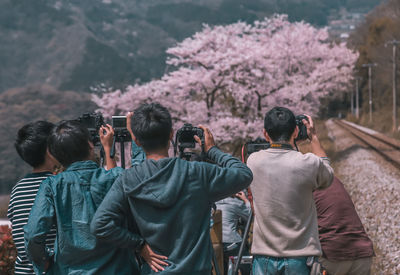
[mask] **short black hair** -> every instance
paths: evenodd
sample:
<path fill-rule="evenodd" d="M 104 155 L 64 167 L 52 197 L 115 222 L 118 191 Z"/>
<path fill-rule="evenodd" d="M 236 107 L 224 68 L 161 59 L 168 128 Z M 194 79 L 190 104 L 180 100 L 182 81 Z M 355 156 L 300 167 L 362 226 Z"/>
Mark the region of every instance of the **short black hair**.
<path fill-rule="evenodd" d="M 143 104 L 136 109 L 132 118 L 132 129 L 133 133 L 143 148 L 146 152 L 150 152 L 167 147 L 170 139 L 170 135 L 172 130 L 172 121 L 171 116 L 169 112 L 165 107 L 158 103 L 151 103 L 149 104 Z"/>
<path fill-rule="evenodd" d="M 51 123 L 46 121 L 37 121 L 25 125 L 18 130 L 16 139 L 14 145 L 19 156 L 27 163 L 34 168 L 40 166 L 45 162 L 45 158 L 47 149 L 47 140 L 49 135 L 51 131 L 54 126 L 55 125 Z"/>
<path fill-rule="evenodd" d="M 75 120 L 71 120 L 67 121 L 62 121 L 57 124 L 53 129 L 48 139 L 48 147 L 51 154 L 66 168 L 74 162 L 86 160 L 89 156 L 90 152 L 90 147 L 89 143 L 90 139 L 90 135 L 86 127 L 85 127 L 79 122 Z"/>
<path fill-rule="evenodd" d="M 264 121 L 264 127 L 270 138 L 275 142 L 286 142 L 290 140 L 290 138 L 295 130 L 296 126 L 296 121 L 295 116 L 292 111 L 284 107 L 275 107 L 266 113 Z"/>

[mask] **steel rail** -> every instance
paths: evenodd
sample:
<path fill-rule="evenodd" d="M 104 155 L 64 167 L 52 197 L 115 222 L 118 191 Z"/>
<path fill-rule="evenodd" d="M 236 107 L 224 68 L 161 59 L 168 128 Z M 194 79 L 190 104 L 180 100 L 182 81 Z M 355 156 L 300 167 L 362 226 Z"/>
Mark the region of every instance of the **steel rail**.
<path fill-rule="evenodd" d="M 388 146 L 389 146 L 395 150 L 400 152 L 400 146 L 399 146 L 381 138 L 368 133 L 362 130 L 350 125 L 338 120 L 334 120 L 335 123 L 340 127 L 344 129 L 367 146 L 369 148 L 373 150 L 383 157 L 385 160 L 389 162 L 398 169 L 400 169 L 400 159 L 397 159 L 390 156 L 382 150 L 378 148 L 379 147 L 375 145 L 368 141 L 360 135 L 364 135 L 369 137 L 373 139 L 378 142 L 382 143 Z"/>
<path fill-rule="evenodd" d="M 343 122 L 338 120 L 335 120 L 335 122 L 336 122 L 343 125 L 350 127 L 350 128 L 355 130 L 361 133 L 379 141 L 397 150 L 400 150 L 400 146 L 384 139 L 380 137 L 373 135 L 362 130 L 349 124 Z"/>

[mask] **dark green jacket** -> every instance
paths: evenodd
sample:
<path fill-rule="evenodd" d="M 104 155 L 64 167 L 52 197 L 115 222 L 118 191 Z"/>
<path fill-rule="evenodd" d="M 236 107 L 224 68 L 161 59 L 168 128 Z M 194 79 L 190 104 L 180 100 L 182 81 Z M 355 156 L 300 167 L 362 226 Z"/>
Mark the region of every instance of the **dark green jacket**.
<path fill-rule="evenodd" d="M 48 273 L 60 275 L 65 274 L 134 274 L 139 272 L 132 249 L 118 248 L 97 240 L 95 236 L 90 233 L 90 223 L 97 208 L 118 176 L 122 173 L 123 169 L 115 168 L 107 171 L 91 161 L 75 162 L 65 171 L 42 182 L 33 207 L 31 211 L 28 223 L 25 227 L 25 243 L 28 255 L 33 262 L 37 273 L 43 271 L 46 261 L 50 260 L 51 264 Z M 57 232 L 54 255 L 54 259 L 50 259 L 51 255 L 46 251 L 45 236 L 49 232 L 54 222 L 56 224 Z M 141 239 L 137 234 L 136 239 L 139 244 Z M 119 226 L 124 228 L 128 225 L 120 223 Z"/>
<path fill-rule="evenodd" d="M 213 147 L 208 151 L 208 157 L 216 162 L 219 166 L 201 162 L 190 162 L 177 158 L 166 158 L 158 161 L 148 160 L 126 171 L 115 183 L 96 212 L 91 225 L 92 232 L 99 238 L 114 243 L 125 244 L 134 249 L 135 241 L 135 234 L 126 230 L 120 226 L 126 220 L 134 220 L 139 228 L 140 234 L 156 253 L 167 256 L 169 265 L 164 272 L 156 274 L 182 274 L 199 275 L 210 274 L 211 268 L 212 245 L 210 239 L 210 213 L 212 203 L 246 188 L 252 182 L 252 173 L 248 167 L 237 159 Z M 140 274 L 149 274 L 153 273 L 146 263 Z"/>

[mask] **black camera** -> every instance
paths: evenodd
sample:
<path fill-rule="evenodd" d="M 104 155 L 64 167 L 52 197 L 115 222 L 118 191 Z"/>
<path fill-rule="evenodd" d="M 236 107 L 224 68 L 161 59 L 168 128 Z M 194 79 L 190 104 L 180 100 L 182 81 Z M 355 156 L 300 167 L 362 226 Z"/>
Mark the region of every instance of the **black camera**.
<path fill-rule="evenodd" d="M 196 140 L 195 142 L 194 136 L 198 136 L 202 141 L 202 144 L 204 139 L 204 134 L 202 129 L 197 127 L 194 127 L 192 124 L 186 123 L 183 127 L 178 130 L 176 136 L 176 140 L 180 148 L 195 148 Z"/>
<path fill-rule="evenodd" d="M 129 132 L 127 129 L 127 120 L 126 116 L 112 116 L 112 126 L 114 130 L 115 141 L 116 140 L 118 142 L 127 142 L 131 141 L 131 137 Z"/>
<path fill-rule="evenodd" d="M 202 155 L 204 155 L 204 133 L 202 129 L 197 127 L 195 127 L 191 124 L 187 123 L 184 126 L 177 131 L 175 139 L 174 149 L 175 155 L 177 152 L 178 147 L 179 149 L 179 157 L 189 160 L 191 159 L 193 154 L 191 153 L 186 153 L 183 151 L 187 148 L 195 148 L 196 144 L 196 139 L 195 141 L 194 136 L 198 136 L 201 140 L 202 144 Z"/>
<path fill-rule="evenodd" d="M 90 135 L 91 141 L 92 141 L 94 145 L 98 145 L 100 142 L 99 131 L 101 126 L 105 124 L 104 119 L 101 113 L 85 113 L 76 120 L 82 124 L 82 125 L 88 129 Z"/>
<path fill-rule="evenodd" d="M 296 125 L 298 126 L 299 130 L 299 132 L 297 138 L 296 137 L 295 141 L 301 141 L 305 140 L 309 138 L 307 133 L 307 129 L 303 122 L 301 121 L 304 119 L 308 121 L 308 117 L 304 115 L 299 115 L 295 117 L 296 119 Z"/>
<path fill-rule="evenodd" d="M 270 147 L 270 143 L 265 140 L 266 139 L 260 138 L 255 139 L 257 140 L 247 142 L 245 146 L 246 146 L 247 155 L 249 155 L 255 152 L 259 152 L 258 151 L 267 149 Z"/>
<path fill-rule="evenodd" d="M 116 130 L 122 130 L 127 129 L 127 120 L 126 116 L 112 116 L 112 125 L 115 131 Z"/>

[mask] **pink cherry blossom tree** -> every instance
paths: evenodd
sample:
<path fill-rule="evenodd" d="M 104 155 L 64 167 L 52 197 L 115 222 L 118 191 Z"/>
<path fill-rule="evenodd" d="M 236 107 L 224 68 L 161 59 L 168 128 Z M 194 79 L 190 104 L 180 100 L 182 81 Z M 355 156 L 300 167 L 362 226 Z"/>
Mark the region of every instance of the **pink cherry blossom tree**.
<path fill-rule="evenodd" d="M 347 86 L 351 78 L 353 67 L 358 56 L 342 44 L 336 44 L 328 41 L 327 29 L 318 29 L 304 22 L 289 23 L 286 15 L 277 15 L 251 24 L 240 22 L 224 26 L 213 26 L 204 25 L 203 30 L 184 40 L 168 50 L 169 57 L 167 63 L 171 71 L 158 80 L 140 85 L 130 86 L 123 90 L 92 97 L 106 115 L 132 110 L 143 102 L 157 101 L 169 108 L 178 127 L 185 122 L 208 125 L 212 130 L 219 143 L 230 143 L 256 137 L 261 135 L 263 116 L 268 109 L 278 105 L 290 108 L 297 114 L 307 113 L 314 115 L 319 111 L 321 97 L 347 91 Z"/>

